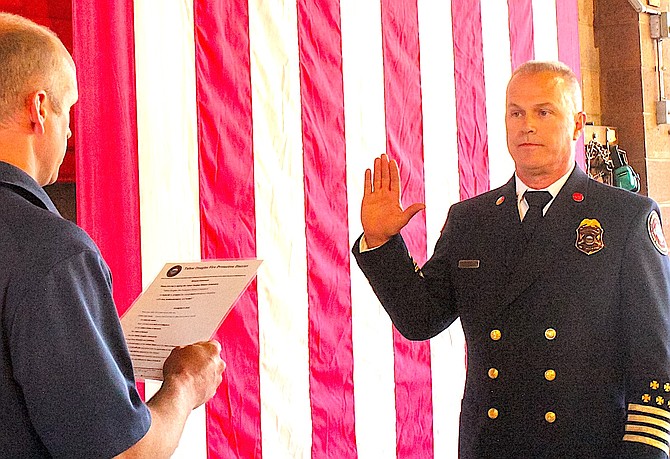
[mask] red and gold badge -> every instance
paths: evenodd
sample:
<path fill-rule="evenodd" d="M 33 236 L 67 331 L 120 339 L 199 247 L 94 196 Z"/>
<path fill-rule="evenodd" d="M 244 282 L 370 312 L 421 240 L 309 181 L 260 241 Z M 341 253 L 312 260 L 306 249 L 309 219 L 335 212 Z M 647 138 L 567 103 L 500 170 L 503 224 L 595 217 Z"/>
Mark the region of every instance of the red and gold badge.
<path fill-rule="evenodd" d="M 668 249 L 664 235 L 660 219 L 658 214 L 655 210 L 650 213 L 648 218 L 647 225 L 650 238 L 653 244 L 658 251 L 662 254 L 668 256 Z"/>
<path fill-rule="evenodd" d="M 575 245 L 577 249 L 586 254 L 590 255 L 599 251 L 604 248 L 603 234 L 603 230 L 597 219 L 583 219 L 576 231 L 577 231 L 577 239 Z"/>

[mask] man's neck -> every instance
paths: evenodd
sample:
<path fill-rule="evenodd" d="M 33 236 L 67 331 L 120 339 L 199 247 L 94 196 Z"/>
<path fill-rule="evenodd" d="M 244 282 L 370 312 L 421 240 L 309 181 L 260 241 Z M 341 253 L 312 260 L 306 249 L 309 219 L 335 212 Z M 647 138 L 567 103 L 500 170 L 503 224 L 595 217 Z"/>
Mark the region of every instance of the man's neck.
<path fill-rule="evenodd" d="M 32 177 L 37 181 L 37 166 L 32 143 L 30 137 L 16 132 L 10 128 L 0 128 L 0 161 L 10 164 L 22 170 Z"/>
<path fill-rule="evenodd" d="M 516 186 L 517 194 L 522 194 L 526 189 L 539 190 L 547 190 L 551 191 L 553 196 L 556 196 L 573 171 L 577 164 L 573 163 L 571 167 L 561 176 L 554 179 L 553 177 L 544 181 L 531 181 L 531 183 L 527 183 L 522 176 L 517 173 L 515 173 Z"/>
<path fill-rule="evenodd" d="M 528 173 L 524 171 L 516 170 L 515 173 L 518 178 L 528 187 L 535 190 L 541 190 L 547 188 L 559 180 L 574 169 L 576 163 L 572 162 L 566 167 L 560 170 L 545 174 L 538 174 Z"/>

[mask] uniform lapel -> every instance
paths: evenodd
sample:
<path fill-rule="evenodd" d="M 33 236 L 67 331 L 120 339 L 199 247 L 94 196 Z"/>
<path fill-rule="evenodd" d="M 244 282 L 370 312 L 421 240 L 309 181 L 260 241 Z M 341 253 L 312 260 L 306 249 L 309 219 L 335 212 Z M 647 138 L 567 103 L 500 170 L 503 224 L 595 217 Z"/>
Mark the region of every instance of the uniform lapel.
<path fill-rule="evenodd" d="M 574 196 L 583 197 L 586 193 L 588 177 L 576 166 L 575 169 L 553 202 L 531 240 L 526 243 L 523 237 L 523 231 L 518 223 L 516 230 L 516 239 L 518 246 L 508 258 L 508 284 L 504 288 L 501 307 L 505 308 L 511 303 L 538 279 L 544 273 L 551 268 L 555 257 L 551 255 L 558 251 L 569 250 L 569 247 L 560 247 L 555 243 L 556 235 L 563 235 L 575 231 L 573 216 L 580 212 L 581 200 Z M 515 236 L 510 236 L 511 241 Z M 506 229 L 512 231 L 512 227 Z"/>
<path fill-rule="evenodd" d="M 495 226 L 500 230 L 497 233 L 500 238 L 498 242 L 502 247 L 503 261 L 507 270 L 513 270 L 518 263 L 524 251 L 524 245 L 520 219 L 518 210 L 514 176 L 500 189 L 501 193 L 495 202 L 496 207 L 495 212 L 497 215 Z"/>

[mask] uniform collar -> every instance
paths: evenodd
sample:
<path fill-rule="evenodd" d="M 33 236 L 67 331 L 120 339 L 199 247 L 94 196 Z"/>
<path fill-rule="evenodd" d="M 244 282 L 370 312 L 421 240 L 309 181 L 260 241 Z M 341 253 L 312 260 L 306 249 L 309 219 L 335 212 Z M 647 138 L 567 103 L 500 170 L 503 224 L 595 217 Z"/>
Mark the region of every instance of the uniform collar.
<path fill-rule="evenodd" d="M 34 204 L 39 206 L 55 214 L 60 215 L 60 214 L 44 189 L 29 175 L 18 167 L 5 162 L 0 161 L 0 186 L 8 188 L 19 194 Z"/>
<path fill-rule="evenodd" d="M 518 177 L 516 173 L 514 174 L 517 204 L 519 207 L 524 198 L 524 194 L 527 190 L 536 191 L 548 191 L 552 197 L 551 201 L 546 205 L 549 206 L 559 193 L 573 172 L 576 166 L 574 162 L 569 171 L 556 181 L 547 187 L 540 190 L 531 188 L 527 185 Z"/>

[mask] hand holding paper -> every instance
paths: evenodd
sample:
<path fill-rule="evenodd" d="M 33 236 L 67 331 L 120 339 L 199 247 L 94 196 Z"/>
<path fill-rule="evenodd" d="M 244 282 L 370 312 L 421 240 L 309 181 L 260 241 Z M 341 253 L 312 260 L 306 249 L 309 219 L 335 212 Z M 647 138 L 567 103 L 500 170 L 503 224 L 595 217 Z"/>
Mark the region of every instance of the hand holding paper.
<path fill-rule="evenodd" d="M 183 379 L 190 382 L 191 389 L 188 393 L 193 394 L 195 398 L 192 402 L 193 409 L 203 404 L 213 396 L 222 380 L 222 374 L 225 369 L 225 362 L 220 358 L 221 346 L 218 341 L 199 342 L 186 346 L 179 346 L 173 349 L 164 363 L 163 372 L 166 384 L 172 379 Z"/>
<path fill-rule="evenodd" d="M 211 260 L 193 263 L 167 263 L 146 291 L 138 297 L 131 307 L 120 319 L 133 363 L 135 375 L 138 380 L 148 379 L 163 380 L 163 364 L 170 353 L 175 347 L 208 340 L 212 337 L 235 303 L 255 275 L 262 260 L 248 259 L 244 260 Z"/>

